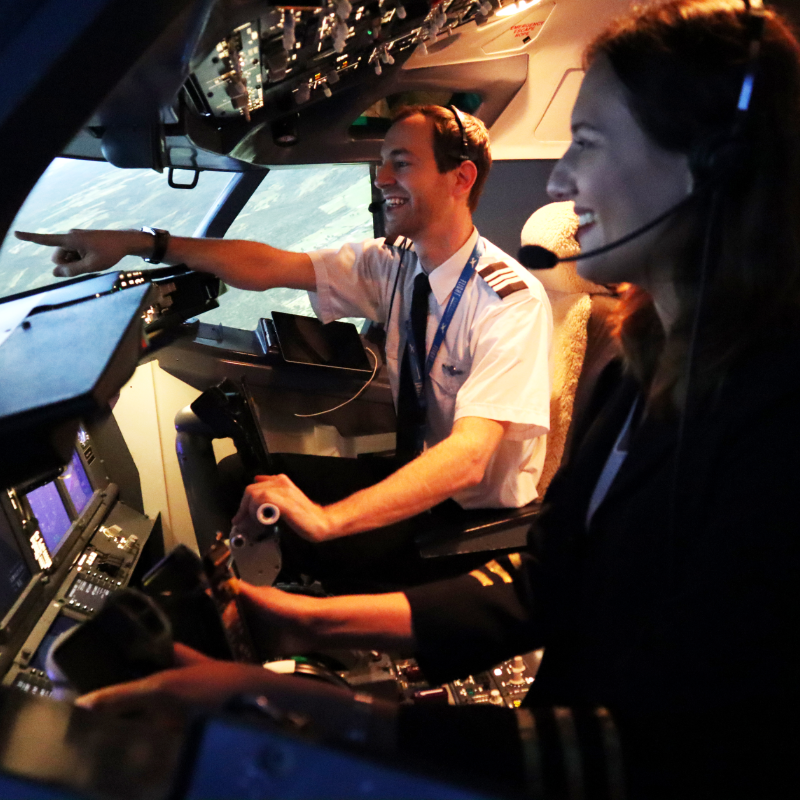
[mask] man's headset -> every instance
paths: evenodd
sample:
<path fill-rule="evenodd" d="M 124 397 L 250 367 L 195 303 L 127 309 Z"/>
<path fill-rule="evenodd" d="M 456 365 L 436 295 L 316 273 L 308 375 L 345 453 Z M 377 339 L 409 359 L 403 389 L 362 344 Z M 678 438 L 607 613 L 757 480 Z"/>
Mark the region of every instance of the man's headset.
<path fill-rule="evenodd" d="M 471 160 L 469 153 L 469 142 L 467 137 L 462 112 L 456 106 L 451 103 L 447 107 L 453 114 L 459 129 L 460 135 L 460 149 L 458 154 L 454 156 L 459 162 L 462 162 Z"/>
<path fill-rule="evenodd" d="M 696 179 L 696 187 L 688 196 L 645 224 L 619 239 L 592 250 L 572 256 L 561 258 L 551 251 L 539 245 L 525 245 L 518 252 L 518 262 L 530 269 L 550 269 L 560 263 L 587 259 L 616 249 L 641 236 L 694 201 L 698 195 L 710 188 L 715 189 L 737 170 L 746 157 L 749 147 L 745 135 L 745 128 L 757 71 L 765 20 L 763 0 L 744 0 L 747 15 L 746 24 L 748 35 L 748 55 L 736 108 L 734 122 L 726 133 L 709 139 L 696 145 L 689 154 L 690 168 Z"/>

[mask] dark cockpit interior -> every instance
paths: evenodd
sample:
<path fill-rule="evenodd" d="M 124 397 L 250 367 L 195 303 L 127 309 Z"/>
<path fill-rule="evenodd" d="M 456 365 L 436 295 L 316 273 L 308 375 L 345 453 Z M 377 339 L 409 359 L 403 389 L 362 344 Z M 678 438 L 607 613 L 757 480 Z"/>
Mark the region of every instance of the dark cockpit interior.
<path fill-rule="evenodd" d="M 272 661 L 270 646 L 260 646 L 225 583 L 232 574 L 260 586 L 285 578 L 288 560 L 274 519 L 257 538 L 230 529 L 243 486 L 258 475 L 308 468 L 312 484 L 344 458 L 379 476 L 395 446 L 396 421 L 381 329 L 360 317 L 321 326 L 304 291 L 277 288 L 258 294 L 229 287 L 210 274 L 128 258 L 114 271 L 62 280 L 53 277 L 49 248 L 13 239 L 14 229 L 54 232 L 77 228 L 169 228 L 173 235 L 254 240 L 301 252 L 385 235 L 381 195 L 374 184 L 382 143 L 396 109 L 408 104 L 451 105 L 482 120 L 491 134 L 494 165 L 474 218 L 477 228 L 506 252 L 517 253 L 524 222 L 547 201 L 547 176 L 570 142 L 570 113 L 583 76 L 582 49 L 629 0 L 294 0 L 288 5 L 270 0 L 0 0 L 0 177 L 0 731 L 0 797 L 93 800 L 197 800 L 214 797 L 507 797 L 498 786 L 466 786 L 457 774 L 373 758 L 308 737 L 285 719 L 270 719 L 252 704 L 201 717 L 176 730 L 147 719 L 121 719 L 73 707 L 75 693 L 145 674 L 170 663 L 172 639 L 225 659 Z M 352 650 L 283 657 L 274 668 L 403 703 L 517 707 L 536 677 L 541 649 L 447 684 L 429 685 L 411 654 Z M 414 545 L 426 576 L 448 576 L 521 548 L 540 503 L 463 517 L 419 532 Z M 605 291 L 591 298 L 587 318 L 600 321 L 573 401 L 586 405 L 594 381 L 613 351 L 605 324 L 617 298 Z M 369 576 L 348 574 L 347 590 L 382 590 Z M 322 593 L 327 587 L 294 573 L 297 592 Z"/>

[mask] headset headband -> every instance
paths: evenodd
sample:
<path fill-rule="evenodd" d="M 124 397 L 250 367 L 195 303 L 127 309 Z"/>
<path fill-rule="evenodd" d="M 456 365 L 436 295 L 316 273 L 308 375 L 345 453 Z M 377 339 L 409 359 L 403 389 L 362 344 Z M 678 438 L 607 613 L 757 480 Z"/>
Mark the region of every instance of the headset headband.
<path fill-rule="evenodd" d="M 741 122 L 749 108 L 761 46 L 765 21 L 764 9 L 762 0 L 744 0 L 745 8 L 748 16 L 747 23 L 749 39 L 748 50 L 748 59 L 745 69 L 744 77 L 737 104 L 737 123 Z"/>
<path fill-rule="evenodd" d="M 461 148 L 458 157 L 458 161 L 467 161 L 471 160 L 469 156 L 469 144 L 466 133 L 462 113 L 456 106 L 451 103 L 447 107 L 453 114 L 459 129 L 461 141 Z"/>

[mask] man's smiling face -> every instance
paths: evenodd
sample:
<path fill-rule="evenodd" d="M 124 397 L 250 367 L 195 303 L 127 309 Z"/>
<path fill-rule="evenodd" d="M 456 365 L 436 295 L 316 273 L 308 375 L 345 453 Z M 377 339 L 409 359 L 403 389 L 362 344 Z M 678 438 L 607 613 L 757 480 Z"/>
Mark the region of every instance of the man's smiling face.
<path fill-rule="evenodd" d="M 385 200 L 384 211 L 386 233 L 388 237 L 400 235 L 416 240 L 423 238 L 432 221 L 446 213 L 451 201 L 447 189 L 449 173 L 439 173 L 436 163 L 433 148 L 433 122 L 419 113 L 395 123 L 387 133 L 381 151 L 381 163 L 378 169 L 375 184 L 382 193 Z"/>

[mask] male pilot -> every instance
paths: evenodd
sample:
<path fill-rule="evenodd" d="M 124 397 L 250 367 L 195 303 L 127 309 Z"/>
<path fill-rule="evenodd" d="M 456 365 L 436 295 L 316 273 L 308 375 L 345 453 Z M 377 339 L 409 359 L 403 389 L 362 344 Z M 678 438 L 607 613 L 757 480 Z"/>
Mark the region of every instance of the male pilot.
<path fill-rule="evenodd" d="M 341 317 L 362 316 L 385 325 L 388 375 L 398 415 L 397 456 L 403 464 L 384 479 L 326 506 L 312 501 L 287 475 L 261 476 L 247 488 L 234 524 L 252 520 L 261 502 L 277 504 L 285 521 L 305 540 L 318 544 L 364 532 L 365 551 L 380 549 L 378 538 L 389 527 L 407 540 L 419 525 L 395 525 L 450 500 L 462 508 L 521 507 L 535 499 L 549 425 L 551 312 L 543 286 L 511 258 L 478 235 L 471 218 L 491 165 L 488 135 L 482 122 L 451 107 L 413 106 L 400 110 L 385 138 L 375 185 L 383 193 L 386 238 L 310 253 L 293 253 L 250 241 L 170 237 L 167 232 L 73 230 L 66 234 L 16 234 L 26 241 L 55 246 L 56 275 L 65 276 L 111 268 L 126 254 L 212 273 L 234 287 L 260 291 L 279 286 L 309 290 L 316 313 L 325 323 Z"/>

